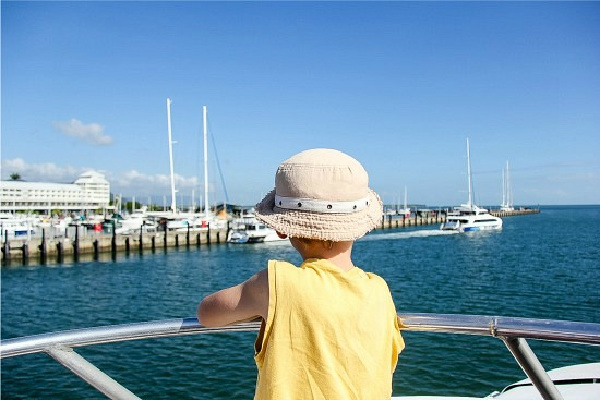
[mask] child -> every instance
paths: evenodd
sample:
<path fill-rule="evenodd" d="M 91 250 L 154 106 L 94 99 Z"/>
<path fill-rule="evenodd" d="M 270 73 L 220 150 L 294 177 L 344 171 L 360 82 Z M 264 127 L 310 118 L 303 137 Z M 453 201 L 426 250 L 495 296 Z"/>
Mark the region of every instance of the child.
<path fill-rule="evenodd" d="M 329 149 L 310 149 L 302 152 L 283 162 L 276 172 L 275 187 L 255 208 L 256 217 L 275 229 L 282 238 L 287 236 L 304 261 L 300 267 L 281 261 L 268 261 L 268 267 L 239 285 L 208 295 L 198 307 L 198 319 L 205 326 L 222 326 L 258 317 L 263 319 L 255 344 L 255 359 L 258 369 L 255 399 L 390 399 L 392 390 L 392 377 L 399 353 L 404 347 L 391 294 L 384 280 L 353 265 L 351 255 L 353 242 L 381 223 L 383 207 L 379 196 L 369 188 L 367 173 L 358 161 L 340 151 Z"/>

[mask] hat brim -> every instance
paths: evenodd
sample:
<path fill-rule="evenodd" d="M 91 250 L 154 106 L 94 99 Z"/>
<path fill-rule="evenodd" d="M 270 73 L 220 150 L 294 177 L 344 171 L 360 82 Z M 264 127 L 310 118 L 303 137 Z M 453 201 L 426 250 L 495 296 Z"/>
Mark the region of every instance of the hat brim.
<path fill-rule="evenodd" d="M 350 214 L 323 214 L 318 212 L 293 210 L 280 208 L 275 206 L 275 189 L 266 195 L 255 207 L 255 216 L 268 226 L 291 237 L 336 241 L 353 241 L 358 239 L 381 224 L 383 212 L 383 205 L 379 196 L 373 191 L 369 189 L 369 206 L 358 212 Z"/>

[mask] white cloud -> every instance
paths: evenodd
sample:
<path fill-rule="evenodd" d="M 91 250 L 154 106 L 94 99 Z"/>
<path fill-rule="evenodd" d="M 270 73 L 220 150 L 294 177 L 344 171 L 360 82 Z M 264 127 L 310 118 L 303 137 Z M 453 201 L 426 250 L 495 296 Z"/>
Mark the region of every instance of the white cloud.
<path fill-rule="evenodd" d="M 88 167 L 80 167 L 76 168 L 71 166 L 61 167 L 53 163 L 47 163 L 31 164 L 19 157 L 14 159 L 2 160 L 1 165 L 2 179 L 9 179 L 12 173 L 20 173 L 22 180 L 33 182 L 56 182 L 61 183 L 72 182 L 78 178 L 81 173 L 95 169 Z M 167 174 L 148 174 L 135 170 L 131 170 L 118 173 L 103 171 L 99 171 L 106 175 L 106 179 L 110 182 L 112 189 L 134 193 L 138 191 L 145 193 L 170 193 L 170 176 Z M 188 178 L 175 173 L 175 185 L 178 190 L 184 190 L 189 191 L 200 186 L 196 177 Z"/>
<path fill-rule="evenodd" d="M 126 188 L 133 187 L 145 187 L 146 190 L 151 189 L 157 189 L 161 190 L 166 189 L 170 189 L 170 177 L 166 174 L 156 174 L 152 175 L 143 173 L 136 170 L 131 170 L 119 174 L 113 177 L 114 183 L 120 187 Z M 174 175 L 176 188 L 193 188 L 198 185 L 197 179 L 195 177 L 191 178 L 187 178 L 177 174 Z"/>
<path fill-rule="evenodd" d="M 120 172 L 98 171 L 104 174 L 110 185 L 110 191 L 115 194 L 121 194 L 125 196 L 137 196 L 142 199 L 146 196 L 165 196 L 170 199 L 171 182 L 169 174 L 149 174 L 134 170 Z M 9 180 L 12 173 L 18 173 L 24 181 L 33 182 L 73 183 L 81 174 L 95 168 L 85 167 L 59 166 L 53 163 L 47 163 L 31 164 L 21 158 L 2 160 L 0 171 L 2 180 Z M 175 186 L 179 196 L 190 199 L 194 190 L 197 202 L 201 198 L 202 194 L 201 182 L 195 177 L 185 177 L 175 173 Z M 210 196 L 214 196 L 215 186 L 211 181 L 209 187 Z"/>
<path fill-rule="evenodd" d="M 1 163 L 2 179 L 8 179 L 11 173 L 16 173 L 20 174 L 23 180 L 33 182 L 48 182 L 69 183 L 74 181 L 78 176 L 89 168 L 60 167 L 53 163 L 30 164 L 20 158 L 5 160 L 3 159 Z"/>
<path fill-rule="evenodd" d="M 62 133 L 84 141 L 92 145 L 111 145 L 114 139 L 104 133 L 105 127 L 97 123 L 92 123 L 86 124 L 76 119 L 72 119 L 68 121 L 54 121 L 52 124 L 55 129 Z"/>

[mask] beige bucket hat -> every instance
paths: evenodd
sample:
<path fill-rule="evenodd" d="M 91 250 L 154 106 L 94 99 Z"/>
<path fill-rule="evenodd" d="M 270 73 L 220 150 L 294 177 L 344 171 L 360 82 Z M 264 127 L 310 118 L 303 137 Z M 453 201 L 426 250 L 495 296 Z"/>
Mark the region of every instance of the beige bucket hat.
<path fill-rule="evenodd" d="M 383 206 L 380 198 L 368 185 L 368 174 L 357 160 L 337 150 L 331 149 L 310 149 L 293 156 L 280 164 L 275 176 L 275 189 L 269 193 L 255 207 L 255 216 L 272 228 L 291 237 L 338 241 L 353 241 L 363 236 L 381 223 Z"/>

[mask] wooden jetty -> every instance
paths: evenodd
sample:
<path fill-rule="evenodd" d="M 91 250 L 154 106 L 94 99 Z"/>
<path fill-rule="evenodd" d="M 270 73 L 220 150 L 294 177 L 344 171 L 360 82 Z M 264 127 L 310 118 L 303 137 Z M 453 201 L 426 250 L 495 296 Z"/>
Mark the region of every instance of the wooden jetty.
<path fill-rule="evenodd" d="M 226 243 L 227 239 L 228 229 L 207 229 L 199 230 L 144 232 L 129 234 L 122 234 L 99 232 L 80 234 L 84 232 L 85 227 L 77 227 L 73 238 L 62 237 L 58 238 L 47 238 L 45 229 L 41 238 L 21 239 L 6 240 L 3 234 L 2 253 L 2 265 L 8 265 L 18 263 L 26 264 L 63 262 L 66 257 L 77 260 L 81 257 L 97 259 L 102 255 L 110 255 L 114 257 L 121 252 L 125 254 L 136 252 L 154 251 L 158 249 L 196 247 L 214 244 Z M 441 224 L 446 220 L 445 211 L 407 217 L 400 215 L 384 215 L 380 225 L 375 229 L 390 229 L 414 227 Z M 490 214 L 500 217 L 534 214 L 540 213 L 540 209 L 528 208 L 522 208 L 503 212 L 501 209 L 490 210 Z"/>
<path fill-rule="evenodd" d="M 384 215 L 381 225 L 378 229 L 386 229 L 403 228 L 421 226 L 440 224 L 445 221 L 445 214 L 439 213 L 435 215 L 421 216 L 418 215 L 405 218 L 403 216 L 393 215 Z"/>
<path fill-rule="evenodd" d="M 186 247 L 225 243 L 227 238 L 227 229 L 213 229 L 177 231 L 144 232 L 129 234 L 122 234 L 98 232 L 88 233 L 82 238 L 79 232 L 86 228 L 77 227 L 74 238 L 46 238 L 45 231 L 41 238 L 4 240 L 2 247 L 3 264 L 7 265 L 14 261 L 25 263 L 38 261 L 43 264 L 47 262 L 61 262 L 65 257 L 77 260 L 80 256 L 90 256 L 95 260 L 102 254 L 110 254 L 114 256 L 118 253 L 126 253 L 152 251 L 174 247 Z"/>
<path fill-rule="evenodd" d="M 540 208 L 520 208 L 512 210 L 490 209 L 490 214 L 494 216 L 502 218 L 505 217 L 525 215 L 536 214 L 540 213 Z"/>

